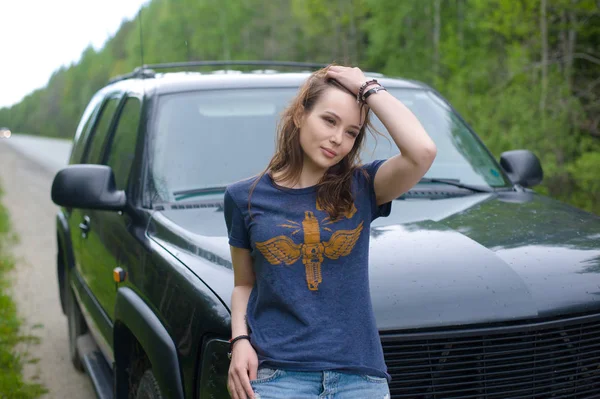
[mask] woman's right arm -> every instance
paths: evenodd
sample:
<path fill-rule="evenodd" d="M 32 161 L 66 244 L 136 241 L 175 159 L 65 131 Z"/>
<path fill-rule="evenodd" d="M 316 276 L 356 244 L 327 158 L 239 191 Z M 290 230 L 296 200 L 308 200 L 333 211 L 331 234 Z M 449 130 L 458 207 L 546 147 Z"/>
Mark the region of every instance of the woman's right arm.
<path fill-rule="evenodd" d="M 234 275 L 234 286 L 231 303 L 232 319 L 231 323 L 232 329 L 232 337 L 236 337 L 242 335 L 249 335 L 246 320 L 246 313 L 249 297 L 255 281 L 255 275 L 253 270 L 252 259 L 249 250 L 230 246 Z M 233 399 L 239 399 L 254 398 L 253 390 L 250 384 L 250 380 L 256 379 L 258 364 L 258 359 L 255 351 L 248 340 L 243 339 L 235 342 L 232 349 L 232 356 L 229 370 L 228 383 L 229 391 Z"/>

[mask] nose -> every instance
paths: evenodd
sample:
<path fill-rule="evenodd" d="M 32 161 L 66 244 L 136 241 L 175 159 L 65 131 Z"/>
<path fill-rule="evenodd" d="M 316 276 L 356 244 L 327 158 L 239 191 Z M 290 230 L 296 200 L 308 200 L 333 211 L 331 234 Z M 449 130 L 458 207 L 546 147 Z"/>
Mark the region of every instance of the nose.
<path fill-rule="evenodd" d="M 336 129 L 334 133 L 330 136 L 330 139 L 329 139 L 331 143 L 337 145 L 341 144 L 342 141 L 343 133 L 340 129 Z"/>

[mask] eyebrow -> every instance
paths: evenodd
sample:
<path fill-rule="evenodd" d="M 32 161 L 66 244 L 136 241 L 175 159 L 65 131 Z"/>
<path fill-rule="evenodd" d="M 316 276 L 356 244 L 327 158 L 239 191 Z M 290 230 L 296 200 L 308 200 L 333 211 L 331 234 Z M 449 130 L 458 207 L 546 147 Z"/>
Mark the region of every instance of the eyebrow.
<path fill-rule="evenodd" d="M 341 121 L 341 119 L 335 112 L 331 111 L 325 111 L 325 113 L 332 115 L 336 120 Z M 360 127 L 356 125 L 351 125 L 348 127 L 354 128 L 358 130 L 360 130 Z"/>

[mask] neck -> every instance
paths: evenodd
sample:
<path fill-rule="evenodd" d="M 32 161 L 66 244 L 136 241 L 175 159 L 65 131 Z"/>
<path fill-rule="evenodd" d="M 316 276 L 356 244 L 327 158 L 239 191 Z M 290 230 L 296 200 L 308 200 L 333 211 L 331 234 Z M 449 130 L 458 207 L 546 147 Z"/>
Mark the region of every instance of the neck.
<path fill-rule="evenodd" d="M 281 176 L 284 172 L 278 172 L 273 175 L 273 178 L 279 185 L 290 188 L 304 188 L 313 186 L 317 185 L 327 170 L 318 167 L 310 162 L 308 162 L 305 159 L 300 175 L 296 181 L 284 181 L 280 180 Z"/>

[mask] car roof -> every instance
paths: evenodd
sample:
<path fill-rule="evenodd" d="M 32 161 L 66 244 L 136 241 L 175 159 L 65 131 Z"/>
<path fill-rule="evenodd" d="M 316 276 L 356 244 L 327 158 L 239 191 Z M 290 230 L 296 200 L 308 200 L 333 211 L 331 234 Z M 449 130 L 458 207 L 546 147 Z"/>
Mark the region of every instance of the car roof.
<path fill-rule="evenodd" d="M 282 72 L 271 70 L 240 71 L 236 70 L 221 70 L 209 72 L 178 72 L 156 73 L 144 78 L 136 77 L 119 80 L 105 87 L 105 89 L 124 89 L 131 88 L 151 90 L 158 95 L 200 90 L 223 89 L 268 88 L 297 88 L 310 76 L 310 72 Z M 375 78 L 386 87 L 419 89 L 428 88 L 425 84 L 412 80 L 388 77 L 381 74 L 365 72 L 368 79 Z"/>

